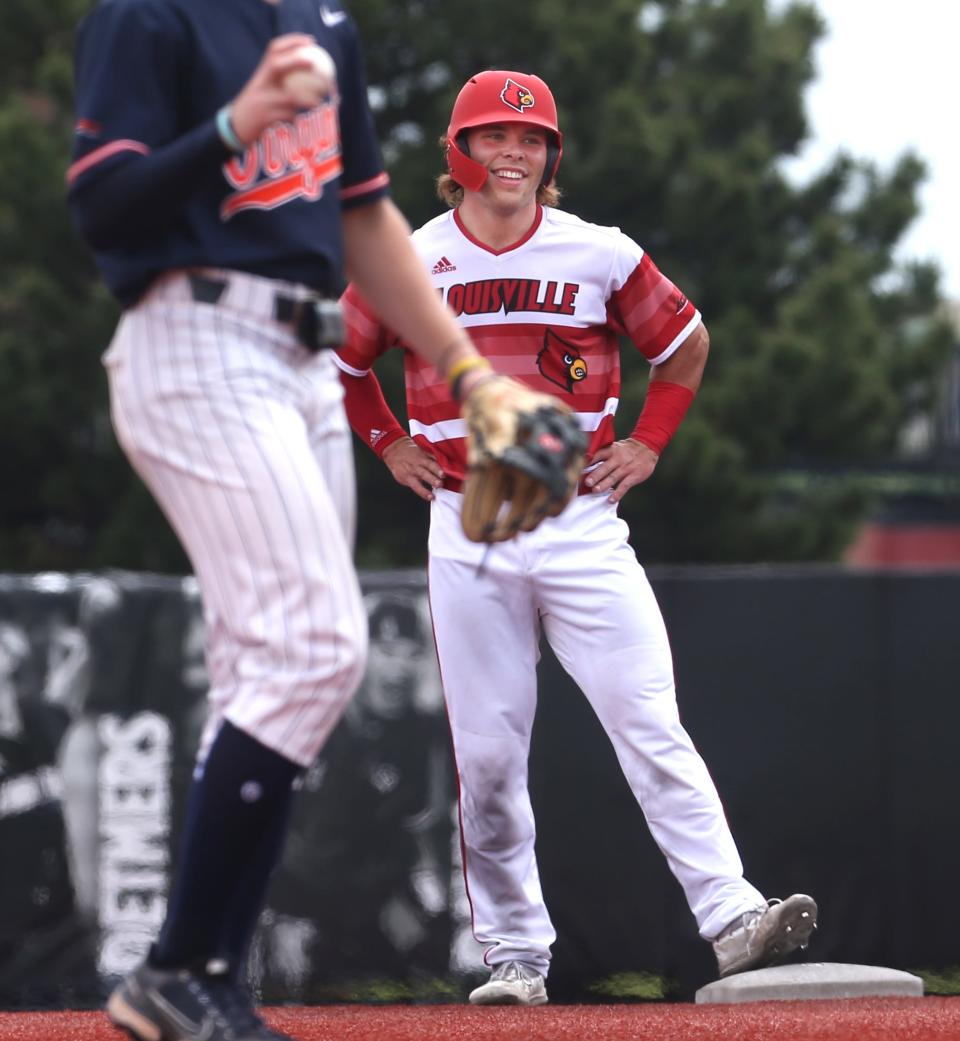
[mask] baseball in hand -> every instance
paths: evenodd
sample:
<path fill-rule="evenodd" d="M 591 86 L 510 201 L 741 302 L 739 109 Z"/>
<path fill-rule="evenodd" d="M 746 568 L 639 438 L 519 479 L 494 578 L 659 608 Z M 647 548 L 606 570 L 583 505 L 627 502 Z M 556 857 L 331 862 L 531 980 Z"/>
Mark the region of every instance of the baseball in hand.
<path fill-rule="evenodd" d="M 299 68 L 287 73 L 282 82 L 282 86 L 294 97 L 298 105 L 304 108 L 312 108 L 335 91 L 337 75 L 335 63 L 327 50 L 314 44 L 297 49 L 297 57 L 308 59 L 312 63 L 310 68 Z"/>

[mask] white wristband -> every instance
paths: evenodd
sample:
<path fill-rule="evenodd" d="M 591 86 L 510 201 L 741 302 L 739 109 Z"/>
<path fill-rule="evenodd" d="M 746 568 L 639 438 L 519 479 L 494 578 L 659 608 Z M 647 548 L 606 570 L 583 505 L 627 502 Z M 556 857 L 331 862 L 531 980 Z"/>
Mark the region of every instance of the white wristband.
<path fill-rule="evenodd" d="M 231 105 L 227 104 L 218 111 L 216 117 L 216 125 L 218 133 L 225 146 L 232 151 L 239 153 L 246 151 L 246 146 L 238 137 L 232 123 L 231 114 Z"/>

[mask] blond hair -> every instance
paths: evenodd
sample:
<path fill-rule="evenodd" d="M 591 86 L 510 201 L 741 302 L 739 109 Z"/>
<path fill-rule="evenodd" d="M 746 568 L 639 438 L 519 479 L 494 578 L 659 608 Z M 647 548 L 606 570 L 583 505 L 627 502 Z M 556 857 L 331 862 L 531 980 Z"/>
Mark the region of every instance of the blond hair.
<path fill-rule="evenodd" d="M 448 207 L 455 208 L 462 203 L 464 195 L 464 188 L 448 173 L 441 173 L 436 180 L 436 191 L 439 198 L 446 203 Z M 536 198 L 541 205 L 553 207 L 558 206 L 562 193 L 554 180 L 547 185 L 539 185 Z M 439 140 L 439 144 L 445 155 L 448 145 L 448 140 L 445 133 Z"/>

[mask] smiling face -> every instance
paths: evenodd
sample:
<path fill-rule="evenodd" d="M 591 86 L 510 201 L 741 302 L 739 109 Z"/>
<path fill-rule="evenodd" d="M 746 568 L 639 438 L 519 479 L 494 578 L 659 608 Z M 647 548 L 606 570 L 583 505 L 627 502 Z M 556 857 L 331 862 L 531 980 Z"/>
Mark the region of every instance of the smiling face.
<path fill-rule="evenodd" d="M 476 127 L 466 131 L 470 157 L 487 168 L 488 177 L 480 193 L 501 206 L 520 208 L 534 204 L 547 161 L 547 130 L 522 122 L 504 122 Z"/>

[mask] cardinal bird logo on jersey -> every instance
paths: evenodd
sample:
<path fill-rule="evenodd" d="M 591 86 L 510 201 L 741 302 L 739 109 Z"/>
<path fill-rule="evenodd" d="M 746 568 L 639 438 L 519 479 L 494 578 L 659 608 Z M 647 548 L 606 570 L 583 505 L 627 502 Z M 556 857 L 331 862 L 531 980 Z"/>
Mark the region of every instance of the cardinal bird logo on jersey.
<path fill-rule="evenodd" d="M 508 78 L 500 95 L 502 101 L 517 112 L 522 114 L 526 109 L 534 106 L 535 102 L 533 94 L 526 88 Z"/>
<path fill-rule="evenodd" d="M 573 345 L 564 340 L 551 330 L 547 329 L 544 336 L 544 344 L 537 356 L 537 365 L 542 376 L 569 393 L 573 391 L 575 384 L 585 379 L 588 373 L 586 362 Z"/>

